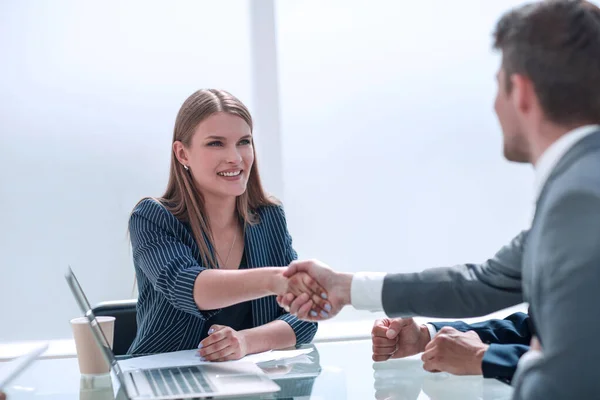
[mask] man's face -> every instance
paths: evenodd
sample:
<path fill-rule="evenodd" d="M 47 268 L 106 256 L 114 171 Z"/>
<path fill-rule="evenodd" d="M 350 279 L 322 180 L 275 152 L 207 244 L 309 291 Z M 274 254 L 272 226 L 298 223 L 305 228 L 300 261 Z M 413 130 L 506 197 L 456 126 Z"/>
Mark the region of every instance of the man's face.
<path fill-rule="evenodd" d="M 497 72 L 497 81 L 498 87 L 494 107 L 497 116 L 503 133 L 504 157 L 510 161 L 523 163 L 530 162 L 530 155 L 529 146 L 518 116 L 517 101 L 514 88 L 512 86 L 510 92 L 507 88 L 507 81 L 511 77 L 507 77 L 503 67 Z"/>

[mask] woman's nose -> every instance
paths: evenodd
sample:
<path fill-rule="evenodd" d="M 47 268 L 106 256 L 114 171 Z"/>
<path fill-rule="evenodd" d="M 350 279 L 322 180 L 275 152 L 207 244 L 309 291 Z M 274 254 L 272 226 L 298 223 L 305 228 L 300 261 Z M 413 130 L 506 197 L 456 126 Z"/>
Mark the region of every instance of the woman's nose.
<path fill-rule="evenodd" d="M 234 164 L 239 164 L 242 160 L 241 154 L 240 153 L 236 147 L 235 147 L 229 151 L 228 150 L 226 162 Z"/>

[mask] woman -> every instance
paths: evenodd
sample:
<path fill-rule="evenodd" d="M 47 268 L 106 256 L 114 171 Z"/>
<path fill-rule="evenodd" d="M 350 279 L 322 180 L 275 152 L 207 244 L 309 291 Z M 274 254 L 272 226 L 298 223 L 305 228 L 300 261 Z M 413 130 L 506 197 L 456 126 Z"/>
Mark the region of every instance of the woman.
<path fill-rule="evenodd" d="M 266 195 L 262 187 L 255 159 L 252 132 L 252 119 L 246 107 L 235 97 L 224 91 L 210 89 L 195 92 L 182 105 L 175 121 L 169 182 L 165 194 L 159 199 L 145 198 L 135 207 L 129 222 L 134 262 L 139 288 L 137 311 L 138 333 L 128 352 L 132 354 L 166 352 L 199 347 L 199 356 L 208 361 L 221 361 L 238 359 L 248 354 L 311 342 L 317 329 L 317 324 L 298 320 L 278 306 L 274 297 L 290 291 L 312 293 L 311 314 L 324 313 L 330 308 L 323 290 L 306 274 L 285 279 L 282 268 L 262 266 L 286 266 L 297 257 L 293 248 L 282 207 Z"/>

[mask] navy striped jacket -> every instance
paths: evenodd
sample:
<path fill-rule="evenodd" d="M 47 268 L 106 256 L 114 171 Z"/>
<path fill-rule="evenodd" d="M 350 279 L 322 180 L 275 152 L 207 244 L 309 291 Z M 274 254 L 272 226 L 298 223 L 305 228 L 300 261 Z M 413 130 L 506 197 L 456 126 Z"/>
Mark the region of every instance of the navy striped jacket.
<path fill-rule="evenodd" d="M 135 208 L 130 218 L 129 225 L 134 264 L 139 288 L 137 308 L 137 334 L 127 354 L 168 352 L 196 348 L 201 340 L 200 336 L 207 319 L 216 314 L 220 310 L 199 310 L 193 299 L 194 280 L 205 268 L 202 263 L 199 250 L 188 224 L 182 223 L 160 203 L 152 199 L 144 199 Z M 265 266 L 286 266 L 297 257 L 288 231 L 283 208 L 279 206 L 268 206 L 258 210 L 259 223 L 247 226 L 245 230 L 245 251 L 248 268 L 257 268 Z M 278 306 L 274 295 L 251 301 L 254 327 L 279 319 L 288 323 L 295 332 L 298 345 L 311 342 L 316 332 L 317 324 L 298 320 Z"/>

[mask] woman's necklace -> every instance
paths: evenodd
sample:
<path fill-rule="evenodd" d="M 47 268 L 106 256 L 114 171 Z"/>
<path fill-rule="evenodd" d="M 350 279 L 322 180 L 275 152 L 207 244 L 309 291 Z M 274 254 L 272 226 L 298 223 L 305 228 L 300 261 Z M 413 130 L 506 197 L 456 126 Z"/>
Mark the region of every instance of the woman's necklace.
<path fill-rule="evenodd" d="M 237 237 L 237 229 L 234 234 L 234 237 L 231 246 L 224 263 L 221 264 L 226 268 L 229 259 L 233 248 L 235 244 Z M 222 260 L 217 251 L 216 253 L 218 258 L 222 263 Z"/>

